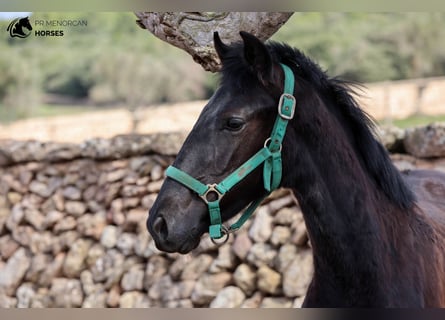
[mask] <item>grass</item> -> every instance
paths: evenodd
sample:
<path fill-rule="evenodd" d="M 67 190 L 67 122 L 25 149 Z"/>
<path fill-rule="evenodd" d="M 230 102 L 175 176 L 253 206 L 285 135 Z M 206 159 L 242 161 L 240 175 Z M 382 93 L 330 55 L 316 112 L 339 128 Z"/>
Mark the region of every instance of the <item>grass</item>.
<path fill-rule="evenodd" d="M 445 122 L 445 115 L 436 115 L 432 116 L 428 115 L 415 115 L 417 116 L 412 116 L 402 119 L 393 120 L 389 123 L 391 123 L 396 126 L 403 129 L 412 127 L 419 126 L 427 125 L 434 122 Z M 384 121 L 379 121 L 380 124 L 387 123 L 387 121 L 382 120 Z"/>
<path fill-rule="evenodd" d="M 19 111 L 10 109 L 0 105 L 0 123 L 5 124 L 13 122 L 22 119 L 27 118 L 44 117 L 48 117 L 62 115 L 72 115 L 97 110 L 97 108 L 93 106 L 89 105 L 54 105 L 44 104 L 37 107 L 30 112 L 26 117 Z"/>

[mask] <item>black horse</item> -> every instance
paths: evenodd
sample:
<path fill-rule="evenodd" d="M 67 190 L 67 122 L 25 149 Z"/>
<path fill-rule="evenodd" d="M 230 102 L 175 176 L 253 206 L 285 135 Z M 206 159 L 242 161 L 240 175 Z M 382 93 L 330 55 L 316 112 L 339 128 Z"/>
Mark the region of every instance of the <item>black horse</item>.
<path fill-rule="evenodd" d="M 283 89 L 283 73 L 279 63 L 289 66 L 295 77 L 294 95 L 297 101 L 295 115 L 289 123 L 282 147 L 283 175 L 281 186 L 291 189 L 301 206 L 313 250 L 314 260 L 314 275 L 303 306 L 344 307 L 422 307 L 445 306 L 445 174 L 431 171 L 412 171 L 400 173 L 393 165 L 386 151 L 374 137 L 372 121 L 359 107 L 353 97 L 351 86 L 343 81 L 330 78 L 313 62 L 299 51 L 284 44 L 270 42 L 265 44 L 250 34 L 241 32 L 243 42 L 228 46 L 215 34 L 215 48 L 222 62 L 222 77 L 220 86 L 203 110 L 197 122 L 186 140 L 173 165 L 205 184 L 221 181 L 261 148 L 270 134 L 277 112 L 277 104 Z M 209 226 L 209 216 L 206 205 L 195 193 L 173 179 L 167 178 L 150 212 L 147 227 L 161 251 L 186 253 L 195 248 Z M 221 199 L 222 220 L 230 219 L 252 201 L 264 196 L 261 169 L 257 168 Z"/>
<path fill-rule="evenodd" d="M 28 37 L 30 33 L 31 30 L 32 32 L 32 27 L 28 17 L 24 17 L 26 18 L 17 18 L 12 21 L 9 25 L 7 29 L 7 31 L 9 31 L 11 37 L 15 37 L 24 38 Z M 24 28 L 26 28 L 29 32 L 25 33 Z"/>

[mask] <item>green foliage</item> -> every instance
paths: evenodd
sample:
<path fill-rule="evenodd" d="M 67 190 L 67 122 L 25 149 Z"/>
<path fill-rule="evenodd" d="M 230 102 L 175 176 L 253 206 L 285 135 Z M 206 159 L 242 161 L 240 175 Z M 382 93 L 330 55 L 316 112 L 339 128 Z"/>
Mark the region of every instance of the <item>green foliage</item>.
<path fill-rule="evenodd" d="M 168 54 L 161 57 L 157 57 L 148 53 L 135 52 L 130 54 L 123 50 L 113 50 L 103 54 L 93 67 L 92 74 L 94 84 L 90 91 L 90 96 L 93 101 L 99 104 L 105 104 L 115 102 L 121 102 L 127 104 L 129 108 L 136 108 L 142 105 L 149 105 L 153 103 L 182 101 L 203 98 L 204 94 L 203 82 L 206 74 L 201 70 L 199 66 L 184 59 L 180 59 L 175 55 Z"/>
<path fill-rule="evenodd" d="M 25 51 L 20 49 L 14 50 L 8 47 L 0 49 L 0 101 L 3 102 L 4 113 L 7 113 L 9 119 L 13 119 L 27 116 L 38 103 L 40 96 L 40 75 L 36 67 L 32 62 L 35 59 Z"/>
<path fill-rule="evenodd" d="M 40 98 L 47 93 L 74 97 L 87 98 L 99 105 L 124 104 L 132 109 L 157 103 L 189 100 L 209 97 L 216 85 L 217 76 L 205 72 L 184 52 L 156 38 L 135 24 L 136 16 L 132 13 L 110 13 L 33 13 L 30 20 L 86 20 L 88 25 L 84 27 L 40 27 L 40 29 L 64 29 L 64 37 L 39 37 L 32 35 L 25 39 L 10 38 L 6 30 L 9 21 L 0 21 L 0 108 L 4 109 L 0 114 L 16 117 L 24 116 L 34 107 L 40 104 Z M 445 13 L 296 13 L 271 39 L 286 42 L 300 49 L 316 61 L 333 76 L 338 75 L 351 80 L 365 82 L 445 75 Z"/>
<path fill-rule="evenodd" d="M 422 12 L 418 13 L 295 13 L 287 23 L 274 35 L 273 39 L 286 42 L 300 49 L 317 62 L 332 75 L 338 75 L 355 81 L 368 82 L 434 76 L 445 74 L 445 13 L 433 13 Z"/>

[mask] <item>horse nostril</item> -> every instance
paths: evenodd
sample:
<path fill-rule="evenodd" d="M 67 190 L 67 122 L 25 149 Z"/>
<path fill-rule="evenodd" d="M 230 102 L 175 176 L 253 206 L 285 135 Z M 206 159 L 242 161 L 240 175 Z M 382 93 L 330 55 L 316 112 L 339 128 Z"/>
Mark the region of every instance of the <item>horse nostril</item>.
<path fill-rule="evenodd" d="M 164 218 L 162 216 L 158 216 L 153 223 L 153 229 L 156 234 L 162 239 L 166 239 L 168 235 L 168 232 L 167 225 Z"/>

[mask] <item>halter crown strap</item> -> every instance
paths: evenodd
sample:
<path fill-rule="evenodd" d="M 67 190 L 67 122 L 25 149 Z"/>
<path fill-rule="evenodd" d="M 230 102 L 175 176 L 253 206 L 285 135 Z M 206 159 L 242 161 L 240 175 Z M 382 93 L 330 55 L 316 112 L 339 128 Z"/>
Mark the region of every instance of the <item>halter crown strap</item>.
<path fill-rule="evenodd" d="M 265 189 L 270 192 L 278 188 L 282 175 L 282 167 L 281 152 L 282 144 L 286 131 L 288 121 L 292 119 L 294 115 L 296 105 L 296 101 L 293 95 L 294 87 L 294 75 L 292 71 L 288 66 L 281 64 L 281 66 L 284 72 L 284 89 L 278 104 L 278 114 L 270 138 L 269 150 L 273 153 L 272 157 L 265 161 L 263 172 L 264 184 Z"/>
<path fill-rule="evenodd" d="M 288 121 L 292 119 L 294 115 L 296 105 L 296 101 L 293 95 L 294 85 L 294 75 L 290 68 L 283 64 L 280 64 L 284 72 L 284 91 L 280 98 L 278 105 L 278 114 L 270 136 L 265 142 L 264 147 L 218 184 L 209 184 L 205 185 L 188 174 L 170 165 L 166 171 L 166 175 L 171 178 L 187 187 L 199 195 L 207 205 L 209 210 L 210 220 L 209 234 L 212 239 L 218 239 L 229 232 L 239 229 L 249 218 L 260 204 L 273 190 L 277 189 L 281 181 L 282 175 L 282 163 L 281 154 L 282 144 L 286 130 Z M 264 189 L 268 192 L 262 197 L 252 202 L 237 221 L 228 228 L 228 229 L 222 225 L 221 213 L 219 204 L 221 199 L 225 194 L 254 170 L 263 163 L 263 181 Z M 217 199 L 213 201 L 208 200 L 207 195 L 212 192 L 216 194 Z"/>

